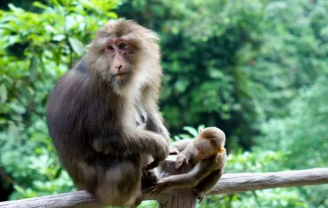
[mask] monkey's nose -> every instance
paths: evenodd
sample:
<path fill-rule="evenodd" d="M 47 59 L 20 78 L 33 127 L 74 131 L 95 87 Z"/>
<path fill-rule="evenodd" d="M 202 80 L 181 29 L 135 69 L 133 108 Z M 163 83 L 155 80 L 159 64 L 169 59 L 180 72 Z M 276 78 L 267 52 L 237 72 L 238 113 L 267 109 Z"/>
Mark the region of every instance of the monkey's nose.
<path fill-rule="evenodd" d="M 122 68 L 122 64 L 118 65 L 114 67 L 120 70 Z"/>

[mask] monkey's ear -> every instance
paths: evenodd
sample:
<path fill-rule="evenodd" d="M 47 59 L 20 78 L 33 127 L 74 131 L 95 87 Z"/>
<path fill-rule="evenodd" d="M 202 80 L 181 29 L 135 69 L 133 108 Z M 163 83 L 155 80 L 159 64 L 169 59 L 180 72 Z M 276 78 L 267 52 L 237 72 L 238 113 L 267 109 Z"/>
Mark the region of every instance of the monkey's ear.
<path fill-rule="evenodd" d="M 147 39 L 153 40 L 154 42 L 158 42 L 159 41 L 159 37 L 155 32 L 148 30 L 150 31 L 147 31 L 146 35 L 147 33 Z"/>
<path fill-rule="evenodd" d="M 199 132 L 200 134 L 203 130 L 202 126 L 200 129 L 199 127 Z"/>
<path fill-rule="evenodd" d="M 223 153 L 227 150 L 223 147 L 219 149 L 218 151 L 219 153 Z"/>

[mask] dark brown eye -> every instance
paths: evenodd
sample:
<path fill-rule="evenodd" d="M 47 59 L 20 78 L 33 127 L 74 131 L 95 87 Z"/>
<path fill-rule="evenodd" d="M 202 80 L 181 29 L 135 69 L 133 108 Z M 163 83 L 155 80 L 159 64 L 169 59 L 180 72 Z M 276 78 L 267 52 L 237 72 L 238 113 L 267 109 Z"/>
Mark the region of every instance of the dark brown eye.
<path fill-rule="evenodd" d="M 127 48 L 127 44 L 125 43 L 121 43 L 117 46 L 120 47 L 118 48 L 122 50 Z"/>
<path fill-rule="evenodd" d="M 107 48 L 109 51 L 114 51 L 114 47 L 112 45 L 108 45 Z"/>

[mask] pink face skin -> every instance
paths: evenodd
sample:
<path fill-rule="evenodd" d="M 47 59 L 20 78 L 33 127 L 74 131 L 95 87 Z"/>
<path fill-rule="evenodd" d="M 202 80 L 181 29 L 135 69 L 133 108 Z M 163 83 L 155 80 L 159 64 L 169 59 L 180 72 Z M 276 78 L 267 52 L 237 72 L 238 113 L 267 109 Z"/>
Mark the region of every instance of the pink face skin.
<path fill-rule="evenodd" d="M 195 148 L 195 155 L 196 159 L 200 160 L 203 159 L 203 156 L 200 152 L 198 148 Z"/>
<path fill-rule="evenodd" d="M 115 76 L 115 78 L 119 80 L 127 78 L 131 70 L 130 65 L 127 60 L 127 57 L 131 50 L 131 46 L 128 41 L 123 40 L 119 39 L 116 39 L 116 40 L 108 42 L 105 47 L 105 51 L 108 55 L 111 60 L 111 65 L 110 69 L 111 73 Z"/>
<path fill-rule="evenodd" d="M 200 150 L 200 149 L 196 147 L 195 150 L 195 155 L 196 159 L 201 160 L 206 159 L 214 154 L 209 154 Z"/>
<path fill-rule="evenodd" d="M 196 159 L 201 160 L 206 159 L 214 155 L 218 154 L 221 147 L 217 147 L 210 143 L 210 141 L 206 139 L 201 139 L 203 140 L 198 140 L 196 144 L 195 151 L 195 155 Z"/>

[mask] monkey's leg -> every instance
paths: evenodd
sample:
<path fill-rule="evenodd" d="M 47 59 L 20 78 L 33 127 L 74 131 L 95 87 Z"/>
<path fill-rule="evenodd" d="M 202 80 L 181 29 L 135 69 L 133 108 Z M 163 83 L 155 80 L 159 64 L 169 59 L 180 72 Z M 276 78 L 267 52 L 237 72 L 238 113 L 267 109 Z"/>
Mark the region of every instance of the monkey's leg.
<path fill-rule="evenodd" d="M 156 184 L 150 188 L 150 192 L 155 195 L 168 188 L 173 188 L 171 187 L 178 188 L 190 188 L 194 186 L 199 182 L 194 180 L 192 175 L 187 173 L 188 174 L 175 175 L 160 179 Z"/>
<path fill-rule="evenodd" d="M 201 190 L 199 190 L 195 188 L 193 190 L 197 199 L 199 200 L 199 203 L 201 203 L 205 197 L 205 192 Z"/>
<path fill-rule="evenodd" d="M 205 195 L 205 193 L 209 192 L 216 184 L 222 176 L 223 172 L 222 170 L 217 170 L 215 171 L 214 171 L 209 175 L 202 180 L 201 179 L 200 183 L 195 186 L 194 190 L 196 197 L 199 199 L 200 203 L 203 199 Z"/>
<path fill-rule="evenodd" d="M 203 160 L 197 164 L 190 172 L 183 174 L 177 175 L 173 175 L 159 180 L 156 185 L 150 188 L 150 192 L 155 195 L 159 193 L 165 189 L 170 187 L 179 188 L 188 188 L 195 187 L 200 181 L 206 177 L 211 173 L 213 168 L 209 163 L 209 161 L 205 161 Z"/>
<path fill-rule="evenodd" d="M 122 139 L 122 137 L 118 135 L 112 135 L 110 136 L 104 136 L 96 138 L 94 138 L 92 142 L 92 146 L 95 151 L 99 153 L 107 154 L 115 152 L 117 152 L 117 147 L 119 146 L 123 146 Z"/>
<path fill-rule="evenodd" d="M 97 188 L 95 192 L 96 197 L 102 202 L 107 205 L 120 206 L 134 206 L 137 200 L 141 195 L 141 173 L 140 158 L 137 153 L 134 155 L 132 154 L 128 156 L 121 156 L 117 158 L 106 160 L 106 156 L 97 162 L 100 163 L 97 168 Z"/>

